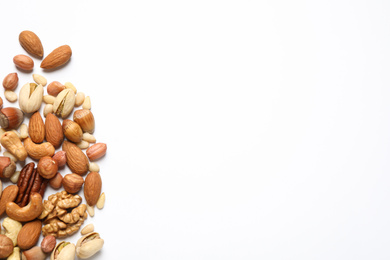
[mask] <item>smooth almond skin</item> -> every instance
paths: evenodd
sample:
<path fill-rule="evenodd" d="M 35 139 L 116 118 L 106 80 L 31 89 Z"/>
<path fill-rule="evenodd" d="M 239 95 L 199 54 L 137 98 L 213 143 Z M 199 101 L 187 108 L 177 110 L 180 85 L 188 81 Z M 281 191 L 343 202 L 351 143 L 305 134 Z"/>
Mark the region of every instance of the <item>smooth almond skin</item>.
<path fill-rule="evenodd" d="M 91 146 L 86 150 L 86 154 L 90 161 L 93 161 L 98 159 L 102 157 L 106 154 L 107 146 L 105 143 L 97 143 Z"/>
<path fill-rule="evenodd" d="M 49 70 L 57 68 L 63 65 L 69 61 L 72 55 L 72 51 L 69 45 L 63 45 L 53 50 L 42 62 L 40 66 L 41 68 Z"/>
<path fill-rule="evenodd" d="M 41 143 L 44 141 L 45 137 L 45 125 L 43 120 L 39 112 L 35 112 L 31 117 L 29 122 L 28 131 L 29 135 L 31 139 L 34 143 Z"/>
<path fill-rule="evenodd" d="M 16 67 L 22 70 L 29 71 L 31 71 L 34 67 L 34 61 L 29 57 L 25 55 L 21 54 L 14 56 L 13 61 Z"/>
<path fill-rule="evenodd" d="M 90 172 L 85 179 L 84 188 L 84 195 L 88 205 L 92 206 L 96 205 L 97 202 L 100 196 L 102 186 L 102 182 L 100 174 L 97 172 Z"/>
<path fill-rule="evenodd" d="M 22 47 L 30 54 L 39 58 L 42 58 L 44 53 L 42 44 L 40 39 L 35 33 L 31 31 L 25 30 L 26 31 L 22 31 L 19 35 L 19 41 Z"/>
<path fill-rule="evenodd" d="M 15 90 L 18 84 L 19 78 L 17 73 L 10 73 L 4 78 L 3 82 L 3 86 L 5 90 L 11 90 L 11 91 Z"/>
<path fill-rule="evenodd" d="M 62 146 L 62 150 L 66 152 L 66 162 L 68 166 L 71 170 L 72 172 L 77 174 L 82 175 L 88 172 L 89 166 L 89 162 L 88 158 L 77 145 L 73 143 L 66 140 L 65 139 Z"/>
<path fill-rule="evenodd" d="M 46 116 L 45 124 L 46 138 L 46 140 L 49 142 L 56 148 L 60 147 L 64 139 L 64 137 L 60 120 L 54 114 L 50 113 Z"/>
<path fill-rule="evenodd" d="M 39 220 L 34 220 L 36 221 L 29 222 L 25 224 L 19 232 L 17 238 L 17 244 L 21 249 L 25 250 L 29 249 L 35 245 L 38 241 L 41 233 L 42 225 L 41 221 Z"/>

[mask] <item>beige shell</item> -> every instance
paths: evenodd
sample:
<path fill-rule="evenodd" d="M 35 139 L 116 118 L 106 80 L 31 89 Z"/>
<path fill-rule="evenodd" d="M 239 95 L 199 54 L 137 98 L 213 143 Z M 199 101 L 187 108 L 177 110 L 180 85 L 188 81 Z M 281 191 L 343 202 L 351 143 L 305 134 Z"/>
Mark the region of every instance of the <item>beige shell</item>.
<path fill-rule="evenodd" d="M 38 85 L 35 83 L 26 83 L 21 89 L 19 93 L 19 105 L 21 110 L 26 113 L 32 113 L 38 111 L 40 108 L 42 103 L 44 90 L 42 85 Z"/>
<path fill-rule="evenodd" d="M 53 112 L 58 116 L 65 118 L 71 113 L 74 107 L 75 103 L 75 95 L 73 91 L 69 89 L 65 89 L 59 93 L 56 98 L 53 105 Z"/>
<path fill-rule="evenodd" d="M 62 249 L 58 254 L 56 258 L 56 256 L 58 249 L 63 243 L 69 243 L 65 241 L 61 241 L 63 242 L 58 243 L 52 252 L 50 259 L 51 260 L 74 260 L 75 258 L 76 248 L 74 244 L 72 243 L 70 243 L 62 248 Z"/>
<path fill-rule="evenodd" d="M 85 259 L 90 257 L 97 253 L 103 247 L 104 241 L 105 240 L 101 239 L 99 233 L 95 232 L 94 232 L 87 234 L 80 238 L 77 242 L 76 247 L 76 251 L 77 257 L 81 259 Z"/>

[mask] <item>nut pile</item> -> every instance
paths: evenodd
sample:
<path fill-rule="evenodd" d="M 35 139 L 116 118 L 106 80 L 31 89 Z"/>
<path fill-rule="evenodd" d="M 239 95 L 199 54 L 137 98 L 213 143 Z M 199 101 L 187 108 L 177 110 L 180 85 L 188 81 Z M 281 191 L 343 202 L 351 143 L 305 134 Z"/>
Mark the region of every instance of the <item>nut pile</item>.
<path fill-rule="evenodd" d="M 105 201 L 105 194 L 102 190 L 102 180 L 99 166 L 95 161 L 106 155 L 107 145 L 97 141 L 94 135 L 95 121 L 91 108 L 91 98 L 78 90 L 70 81 L 63 84 L 58 81 L 48 82 L 44 76 L 34 73 L 31 82 L 27 82 L 16 92 L 19 82 L 18 72 L 12 72 L 5 76 L 3 82 L 4 96 L 9 103 L 18 102 L 18 106 L 3 107 L 3 100 L 0 96 L 0 143 L 4 151 L 0 160 L 0 216 L 3 220 L 0 238 L 0 258 L 12 260 L 41 260 L 49 258 L 53 260 L 71 260 L 76 258 L 87 259 L 102 249 L 104 241 L 96 231 L 92 223 L 81 228 L 88 216 L 93 217 L 95 213 L 95 207 L 103 209 Z M 58 47 L 45 57 L 42 42 L 36 34 L 30 31 L 22 31 L 19 36 L 19 43 L 27 53 L 14 56 L 13 61 L 17 69 L 28 73 L 34 69 L 34 59 L 43 59 L 40 66 L 44 71 L 59 69 L 71 59 L 72 51 L 68 44 Z M 76 244 L 62 240 L 77 233 L 81 230 L 80 237 Z M 48 194 L 48 186 L 58 191 L 53 194 Z M 83 192 L 85 200 L 77 194 Z M 4 187 L 3 186 L 8 180 L 12 183 Z M 42 235 L 43 237 L 41 244 L 37 244 Z"/>

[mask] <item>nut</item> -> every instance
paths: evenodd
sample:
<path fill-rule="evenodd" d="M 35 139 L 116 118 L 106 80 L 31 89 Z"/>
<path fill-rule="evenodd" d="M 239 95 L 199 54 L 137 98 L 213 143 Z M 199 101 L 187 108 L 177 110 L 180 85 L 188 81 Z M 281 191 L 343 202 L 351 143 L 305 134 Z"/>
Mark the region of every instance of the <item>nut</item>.
<path fill-rule="evenodd" d="M 83 136 L 83 132 L 80 126 L 75 122 L 69 119 L 65 119 L 62 124 L 62 130 L 65 136 L 68 140 L 72 142 L 77 143 L 81 141 Z"/>
<path fill-rule="evenodd" d="M 44 260 L 46 257 L 46 255 L 39 246 L 36 246 L 28 250 L 24 251 L 23 250 L 22 256 L 22 260 Z"/>
<path fill-rule="evenodd" d="M 46 86 L 47 82 L 47 80 L 44 76 L 37 74 L 33 74 L 32 77 L 33 75 L 33 80 L 38 84 L 43 85 L 41 86 Z"/>
<path fill-rule="evenodd" d="M 102 143 L 97 143 L 93 145 L 86 150 L 86 154 L 90 161 L 93 161 L 98 159 L 102 157 L 106 154 L 107 146 L 106 144 Z"/>
<path fill-rule="evenodd" d="M 81 234 L 84 235 L 88 234 L 94 231 L 94 225 L 91 223 L 87 225 L 81 230 Z"/>
<path fill-rule="evenodd" d="M 6 150 L 3 154 L 3 156 L 8 157 L 12 160 L 11 161 L 15 162 L 15 164 L 18 160 L 14 155 L 7 151 Z"/>
<path fill-rule="evenodd" d="M 19 233 L 17 237 L 17 244 L 21 249 L 25 250 L 29 249 L 35 245 L 38 241 L 41 233 L 42 225 L 41 221 L 39 220 L 34 220 L 34 221 L 26 223 L 22 228 Z"/>
<path fill-rule="evenodd" d="M 66 158 L 68 167 L 70 168 L 72 172 L 77 174 L 82 175 L 88 172 L 89 165 L 89 161 L 87 157 L 77 145 L 68 141 L 64 140 L 62 147 L 62 150 L 66 152 Z"/>
<path fill-rule="evenodd" d="M 22 224 L 18 221 L 12 219 L 8 217 L 6 217 L 3 221 L 3 223 L 2 224 L 5 231 L 5 235 L 10 238 L 13 242 L 13 245 L 16 246 L 17 244 L 17 238 L 19 233 L 22 228 Z"/>
<path fill-rule="evenodd" d="M 11 239 L 6 236 L 1 234 L 0 237 L 0 258 L 5 258 L 12 254 L 13 252 L 13 243 Z"/>
<path fill-rule="evenodd" d="M 66 89 L 70 89 L 71 90 L 76 94 L 77 93 L 77 89 L 76 88 L 73 84 L 74 83 L 69 82 L 65 82 L 65 84 L 64 84 L 66 88 Z"/>
<path fill-rule="evenodd" d="M 18 97 L 16 93 L 15 92 L 10 90 L 6 90 L 4 93 L 5 98 L 10 102 L 16 102 Z"/>
<path fill-rule="evenodd" d="M 102 186 L 102 181 L 99 173 L 97 172 L 91 172 L 86 176 L 84 186 L 84 196 L 88 205 L 92 206 L 96 205 L 100 195 Z"/>
<path fill-rule="evenodd" d="M 64 85 L 57 81 L 52 81 L 47 87 L 47 92 L 49 95 L 56 96 L 62 91 L 65 89 L 65 85 Z"/>
<path fill-rule="evenodd" d="M 58 171 L 54 177 L 50 179 L 49 184 L 53 189 L 57 189 L 61 188 L 63 179 L 62 175 L 61 175 Z"/>
<path fill-rule="evenodd" d="M 39 85 L 35 83 L 28 83 L 24 85 L 23 86 L 19 93 L 19 106 L 22 111 L 26 113 L 32 113 L 39 110 L 41 106 L 43 98 L 43 86 L 39 84 Z"/>
<path fill-rule="evenodd" d="M 11 90 L 11 91 L 15 90 L 18 84 L 18 79 L 19 81 L 18 74 L 16 73 L 10 73 L 4 78 L 3 82 L 3 86 L 5 90 Z"/>
<path fill-rule="evenodd" d="M 73 244 L 69 242 L 63 241 L 59 243 L 58 243 L 54 250 L 52 252 L 50 260 L 74 260 L 76 252 L 76 248 L 74 244 Z"/>
<path fill-rule="evenodd" d="M 34 159 L 38 160 L 43 157 L 46 156 L 53 156 L 55 152 L 55 149 L 53 145 L 49 142 L 45 142 L 40 144 L 35 144 L 29 137 L 24 140 L 24 146 L 29 156 Z M 0 141 L 1 143 L 1 139 Z"/>
<path fill-rule="evenodd" d="M 100 196 L 96 204 L 96 206 L 98 209 L 102 209 L 104 207 L 105 201 L 105 193 L 103 192 Z"/>
<path fill-rule="evenodd" d="M 15 163 L 10 157 L 4 156 L 0 156 L 0 178 L 8 178 L 12 176 L 15 172 L 16 168 L 16 164 Z"/>
<path fill-rule="evenodd" d="M 31 116 L 28 127 L 28 132 L 31 139 L 34 143 L 41 143 L 44 141 L 45 137 L 45 124 L 39 112 L 40 111 L 37 111 Z"/>
<path fill-rule="evenodd" d="M 95 124 L 94 117 L 91 111 L 92 110 L 84 109 L 79 109 L 81 110 L 76 110 L 73 115 L 73 121 L 74 121 L 79 124 L 83 131 L 91 134 L 94 132 Z"/>
<path fill-rule="evenodd" d="M 93 217 L 95 214 L 94 206 L 91 206 L 87 204 L 87 209 L 86 209 L 89 215 L 89 216 Z"/>
<path fill-rule="evenodd" d="M 62 182 L 64 189 L 69 193 L 77 193 L 81 188 L 84 183 L 84 179 L 80 175 L 72 173 L 73 174 L 66 174 L 63 179 Z"/>
<path fill-rule="evenodd" d="M 44 95 L 43 98 L 43 102 L 45 102 L 47 104 L 54 104 L 55 98 L 57 97 L 50 95 Z"/>
<path fill-rule="evenodd" d="M 13 202 L 16 198 L 18 194 L 19 188 L 15 185 L 9 185 L 3 190 L 2 195 L 0 199 L 0 216 L 5 212 L 7 203 L 9 202 Z"/>
<path fill-rule="evenodd" d="M 60 151 L 56 152 L 52 158 L 57 161 L 57 164 L 59 168 L 65 166 L 66 162 L 66 152 L 64 151 Z"/>
<path fill-rule="evenodd" d="M 19 138 L 15 133 L 11 131 L 6 131 L 1 137 L 0 143 L 20 161 L 24 161 L 27 157 L 27 153 L 26 149 Z"/>
<path fill-rule="evenodd" d="M 78 258 L 85 259 L 90 257 L 97 253 L 99 251 L 100 251 L 104 244 L 104 241 L 97 232 L 94 232 L 87 234 L 82 237 L 77 241 L 76 248 L 76 253 L 78 257 Z"/>
<path fill-rule="evenodd" d="M 90 111 L 91 107 L 91 101 L 89 96 L 87 96 L 84 101 L 82 105 L 83 110 L 84 109 L 89 109 Z"/>
<path fill-rule="evenodd" d="M 33 69 L 34 65 L 34 61 L 29 57 L 25 55 L 21 54 L 14 56 L 13 61 L 14 63 L 17 68 L 22 70 L 29 71 Z"/>
<path fill-rule="evenodd" d="M 87 133 L 83 133 L 83 138 L 82 138 L 83 140 L 88 142 L 90 143 L 94 143 L 96 142 L 96 138 L 91 134 L 86 132 Z"/>
<path fill-rule="evenodd" d="M 48 156 L 46 156 L 41 158 L 40 157 L 37 167 L 38 172 L 43 178 L 48 179 L 50 179 L 54 177 L 56 174 L 58 170 L 58 168 L 57 161 Z"/>
<path fill-rule="evenodd" d="M 69 61 L 71 57 L 72 53 L 71 47 L 67 45 L 63 45 L 53 50 L 42 62 L 40 66 L 41 68 L 50 70 L 53 69 L 57 68 L 63 65 Z"/>
<path fill-rule="evenodd" d="M 54 237 L 55 236 L 49 235 L 45 237 L 44 238 L 41 243 L 41 248 L 44 253 L 48 253 L 52 252 L 56 245 L 56 238 Z"/>
<path fill-rule="evenodd" d="M 20 126 L 24 119 L 24 114 L 20 109 L 13 107 L 5 107 L 7 108 L 2 108 L 0 111 L 0 126 L 4 129 L 9 130 L 18 128 Z"/>
<path fill-rule="evenodd" d="M 53 105 L 51 104 L 46 104 L 44 108 L 43 115 L 44 113 L 44 117 L 48 117 L 46 116 L 50 113 L 53 113 Z"/>
<path fill-rule="evenodd" d="M 56 148 L 60 147 L 63 141 L 64 137 L 62 129 L 61 123 L 57 117 L 54 114 L 50 113 L 46 116 L 45 124 L 46 136 L 46 140 L 50 143 Z"/>
<path fill-rule="evenodd" d="M 20 133 L 21 140 L 22 139 L 24 139 L 28 137 L 29 136 L 28 131 L 28 127 L 27 125 L 23 123 L 20 127 L 19 129 Z"/>
<path fill-rule="evenodd" d="M 33 32 L 26 30 L 22 31 L 19 35 L 19 41 L 22 47 L 30 54 L 39 58 L 43 58 L 43 47 L 41 42 L 38 36 Z"/>
<path fill-rule="evenodd" d="M 18 182 L 20 174 L 21 171 L 15 171 L 15 172 L 10 178 L 11 182 L 15 184 Z"/>
<path fill-rule="evenodd" d="M 87 149 L 89 147 L 89 143 L 87 141 L 83 140 L 75 144 L 81 149 Z"/>
<path fill-rule="evenodd" d="M 76 95 L 75 102 L 75 106 L 77 107 L 82 105 L 85 99 L 85 94 L 82 92 L 78 92 Z"/>
<path fill-rule="evenodd" d="M 8 202 L 6 205 L 6 212 L 9 217 L 15 220 L 22 222 L 27 222 L 33 220 L 39 216 L 42 212 L 43 208 L 42 200 L 42 196 L 38 193 L 34 193 L 30 195 L 30 200 L 29 204 L 24 207 L 20 207 L 16 204 L 13 202 Z"/>
<path fill-rule="evenodd" d="M 94 172 L 92 171 L 99 172 L 100 170 L 100 168 L 98 164 L 94 162 L 90 162 L 89 167 L 89 171 Z"/>
<path fill-rule="evenodd" d="M 69 89 L 65 89 L 58 94 L 54 102 L 53 106 L 53 110 L 55 114 L 63 118 L 66 118 L 72 111 L 74 107 L 75 103 L 75 95 L 73 91 Z"/>

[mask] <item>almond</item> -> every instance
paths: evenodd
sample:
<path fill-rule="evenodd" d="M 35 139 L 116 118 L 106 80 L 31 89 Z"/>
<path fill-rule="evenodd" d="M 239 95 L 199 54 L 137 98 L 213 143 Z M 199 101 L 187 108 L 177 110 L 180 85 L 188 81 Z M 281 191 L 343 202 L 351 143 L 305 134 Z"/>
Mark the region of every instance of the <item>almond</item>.
<path fill-rule="evenodd" d="M 43 58 L 43 47 L 41 42 L 38 36 L 33 32 L 26 30 L 22 31 L 19 35 L 19 41 L 22 47 L 30 54 L 39 58 Z"/>
<path fill-rule="evenodd" d="M 21 249 L 25 250 L 29 249 L 35 245 L 38 241 L 41 233 L 42 225 L 42 224 L 40 220 L 34 220 L 36 221 L 29 222 L 25 224 L 19 232 L 17 238 L 17 244 Z"/>
<path fill-rule="evenodd" d="M 69 193 L 77 193 L 81 188 L 84 183 L 84 179 L 80 175 L 72 173 L 71 174 L 67 174 L 63 177 L 62 184 L 66 192 L 67 191 Z"/>
<path fill-rule="evenodd" d="M 6 208 L 6 204 L 9 202 L 13 202 L 16 199 L 19 189 L 17 185 L 8 185 L 3 191 L 0 200 L 0 216 L 4 213 Z"/>
<path fill-rule="evenodd" d="M 35 112 L 31 117 L 29 122 L 28 131 L 29 135 L 31 139 L 34 143 L 41 143 L 44 141 L 45 137 L 45 125 L 43 120 L 39 112 Z"/>
<path fill-rule="evenodd" d="M 68 141 L 64 140 L 62 147 L 62 150 L 66 152 L 66 162 L 68 166 L 72 172 L 81 175 L 86 174 L 89 168 L 89 161 L 87 157 L 77 145 Z"/>
<path fill-rule="evenodd" d="M 107 146 L 105 143 L 97 143 L 93 145 L 86 150 L 86 154 L 90 161 L 96 160 L 102 157 L 106 154 Z"/>
<path fill-rule="evenodd" d="M 11 90 L 11 91 L 15 90 L 18 84 L 18 79 L 19 81 L 18 74 L 16 73 L 9 73 L 4 79 L 2 84 L 5 90 Z"/>
<path fill-rule="evenodd" d="M 34 61 L 29 57 L 25 55 L 21 54 L 20 55 L 16 55 L 13 59 L 13 61 L 16 67 L 22 70 L 29 71 L 33 69 L 34 65 Z"/>
<path fill-rule="evenodd" d="M 59 120 L 54 114 L 50 113 L 46 116 L 45 124 L 46 138 L 46 140 L 49 142 L 56 148 L 60 147 L 64 138 L 61 122 Z"/>
<path fill-rule="evenodd" d="M 97 172 L 90 172 L 85 179 L 84 188 L 84 196 L 88 205 L 92 206 L 96 205 L 97 202 L 100 196 L 102 185 L 102 181 L 99 173 Z"/>
<path fill-rule="evenodd" d="M 71 47 L 67 45 L 63 45 L 53 50 L 42 62 L 40 66 L 41 68 L 46 69 L 54 69 L 67 63 L 71 57 L 72 53 Z"/>

